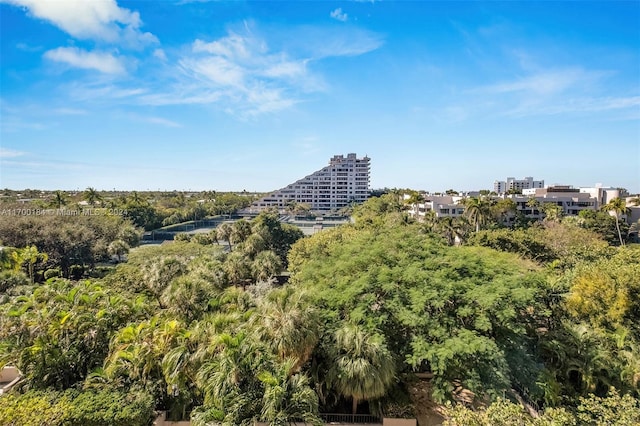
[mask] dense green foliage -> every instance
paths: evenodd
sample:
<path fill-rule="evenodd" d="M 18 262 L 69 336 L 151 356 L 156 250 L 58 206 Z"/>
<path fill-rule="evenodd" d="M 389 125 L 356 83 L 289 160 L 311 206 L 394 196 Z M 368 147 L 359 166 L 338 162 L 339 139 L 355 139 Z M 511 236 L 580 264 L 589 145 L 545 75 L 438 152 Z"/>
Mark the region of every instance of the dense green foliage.
<path fill-rule="evenodd" d="M 563 408 L 549 408 L 537 417 L 533 417 L 524 410 L 522 406 L 500 398 L 486 409 L 475 411 L 460 405 L 453 407 L 449 404 L 445 411 L 447 417 L 444 426 L 574 426 L 635 426 L 640 424 L 640 401 L 628 395 L 621 397 L 614 392 L 606 397 L 599 397 L 592 395 L 587 398 L 581 398 L 577 407 L 569 409 Z"/>
<path fill-rule="evenodd" d="M 117 254 L 125 254 L 130 247 L 134 247 L 139 243 L 140 233 L 131 223 L 116 215 L 77 216 L 36 215 L 32 216 L 0 216 L 0 240 L 3 245 L 24 250 L 32 246 L 39 253 L 45 253 L 46 257 L 23 256 L 18 262 L 18 266 L 25 264 L 31 278 L 34 266 L 42 273 L 48 268 L 60 268 L 64 276 L 68 277 L 73 273 L 74 267 L 83 271 L 94 267 L 96 263 L 109 260 L 112 254 L 109 249 L 114 242 L 118 242 L 122 248 Z"/>
<path fill-rule="evenodd" d="M 541 301 L 545 291 L 544 280 L 532 270 L 536 268 L 513 256 L 473 247 L 450 247 L 410 226 L 399 228 L 390 226 L 360 231 L 328 247 L 313 247 L 310 241 L 295 247 L 291 255 L 298 262 L 304 257 L 304 265 L 293 275 L 292 280 L 315 295 L 316 304 L 325 310 L 326 327 L 334 327 L 345 321 L 361 324 L 373 333 L 380 334 L 397 359 L 399 372 L 407 369 L 434 372 L 435 396 L 444 400 L 451 389 L 452 380 L 465 376 L 465 385 L 475 391 L 490 391 L 497 394 L 508 388 L 512 376 L 536 373 L 526 371 L 526 367 L 534 368 L 526 354 L 537 318 L 545 314 Z M 522 381 L 531 381 L 531 377 L 518 377 Z M 346 227 L 332 232 L 350 231 Z M 318 250 L 323 250 L 323 256 L 318 256 Z"/>
<path fill-rule="evenodd" d="M 0 401 L 0 425 L 7 426 L 120 426 L 147 426 L 155 419 L 154 402 L 150 395 L 141 392 L 135 393 L 124 393 L 117 391 L 102 390 L 97 392 L 90 391 L 80 392 L 72 390 L 62 392 L 48 391 L 30 391 L 20 395 L 10 394 L 2 397 Z"/>
<path fill-rule="evenodd" d="M 464 219 L 428 217 L 423 224 L 410 220 L 398 195 L 391 192 L 354 209 L 354 222 L 303 239 L 300 230 L 281 223 L 274 212 L 264 213 L 253 220 L 225 221 L 210 233 L 184 236 L 169 244 L 137 247 L 124 256 L 138 232 L 127 218 L 102 216 L 89 219 L 25 218 L 1 225 L 3 243 L 11 246 L 0 251 L 0 365 L 15 364 L 25 377 L 9 395 L 0 396 L 0 424 L 150 424 L 154 410 L 168 410 L 171 419 L 191 418 L 194 424 L 251 425 L 255 420 L 283 426 L 296 419 L 320 425 L 319 411 L 410 415 L 424 410 L 412 389 L 417 381 L 428 378 L 430 403 L 456 402 L 444 411 L 451 425 L 529 425 L 634 424 L 638 419 L 638 395 L 640 380 L 640 303 L 640 247 L 619 244 L 624 227 L 603 216 L 570 220 L 549 214 L 543 223 L 530 225 L 514 216 L 512 205 L 480 199 L 466 203 Z M 177 194 L 151 199 L 134 193 L 117 202 L 156 208 L 181 209 L 193 202 Z M 102 277 L 82 279 L 74 266 L 89 268 L 107 255 L 122 258 Z M 290 282 L 278 287 L 273 278 L 288 267 Z M 97 205 L 108 201 L 87 189 L 84 200 Z M 69 202 L 61 192 L 50 200 L 59 204 Z M 606 222 L 606 232 L 586 220 Z"/>

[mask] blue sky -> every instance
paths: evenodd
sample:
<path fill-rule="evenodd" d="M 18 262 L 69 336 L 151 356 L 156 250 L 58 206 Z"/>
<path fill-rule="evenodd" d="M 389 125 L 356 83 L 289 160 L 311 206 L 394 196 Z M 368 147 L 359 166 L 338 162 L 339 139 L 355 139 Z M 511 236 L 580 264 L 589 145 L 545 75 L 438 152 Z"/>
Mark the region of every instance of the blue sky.
<path fill-rule="evenodd" d="M 267 191 L 280 188 L 326 165 L 331 155 L 355 152 L 372 158 L 372 187 L 398 187 L 430 190 L 491 188 L 495 179 L 530 176 L 547 182 L 586 186 L 601 183 L 640 192 L 640 1 L 572 2 L 357 1 L 347 2 L 224 1 L 0 0 L 1 85 L 0 90 L 0 188 L 160 190 L 244 190 Z"/>

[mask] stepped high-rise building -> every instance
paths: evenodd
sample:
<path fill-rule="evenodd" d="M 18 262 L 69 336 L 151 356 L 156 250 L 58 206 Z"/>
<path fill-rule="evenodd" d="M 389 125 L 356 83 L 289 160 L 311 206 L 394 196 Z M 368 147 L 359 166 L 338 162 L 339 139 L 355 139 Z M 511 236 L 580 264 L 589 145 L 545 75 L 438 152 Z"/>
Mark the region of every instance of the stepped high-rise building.
<path fill-rule="evenodd" d="M 329 165 L 255 202 L 250 208 L 253 212 L 269 208 L 286 209 L 294 203 L 303 203 L 309 205 L 312 211 L 320 212 L 340 209 L 354 203 L 361 203 L 367 200 L 369 196 L 370 164 L 370 157 L 357 158 L 356 153 L 349 153 L 346 157 L 342 155 L 336 155 L 329 160 Z"/>

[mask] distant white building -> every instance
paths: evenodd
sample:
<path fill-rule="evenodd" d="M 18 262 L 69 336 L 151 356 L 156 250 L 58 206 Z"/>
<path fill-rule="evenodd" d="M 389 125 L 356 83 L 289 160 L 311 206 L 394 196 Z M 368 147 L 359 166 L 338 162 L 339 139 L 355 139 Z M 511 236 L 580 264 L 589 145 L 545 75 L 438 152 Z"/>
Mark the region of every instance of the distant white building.
<path fill-rule="evenodd" d="M 526 177 L 523 179 L 516 179 L 513 177 L 507 177 L 506 181 L 494 181 L 494 191 L 498 194 L 502 194 L 506 193 L 510 191 L 517 191 L 521 192 L 526 189 L 544 188 L 544 180 L 539 181 L 533 180 L 533 177 Z"/>
<path fill-rule="evenodd" d="M 362 203 L 368 199 L 370 191 L 369 187 L 370 177 L 370 157 L 357 158 L 356 153 L 349 153 L 346 157 L 342 155 L 336 155 L 329 160 L 329 165 L 279 190 L 273 192 L 252 204 L 249 210 L 255 212 L 271 208 L 282 210 L 287 208 L 293 203 L 300 203 L 307 204 L 314 212 L 326 212 L 340 209 L 354 203 Z"/>
<path fill-rule="evenodd" d="M 454 195 L 435 195 L 423 194 L 424 200 L 422 202 L 408 206 L 408 214 L 418 220 L 422 221 L 431 211 L 438 218 L 447 216 L 456 217 L 461 216 L 464 212 L 464 207 L 460 202 L 466 197 Z M 405 194 L 405 201 L 410 197 Z"/>
<path fill-rule="evenodd" d="M 563 215 L 568 216 L 576 216 L 583 210 L 597 210 L 601 205 L 598 198 L 587 192 L 583 192 L 578 188 L 566 185 L 557 185 L 544 188 L 534 188 L 523 190 L 523 195 L 509 195 L 508 198 L 510 198 L 516 203 L 518 211 L 531 218 L 541 218 L 543 214 L 540 207 L 532 207 L 528 204 L 531 199 L 535 199 L 541 206 L 547 203 L 552 203 L 557 205 L 562 208 Z"/>
<path fill-rule="evenodd" d="M 576 188 L 566 185 L 558 185 L 545 188 L 532 188 L 524 189 L 522 194 L 502 194 L 490 197 L 494 199 L 510 199 L 515 203 L 517 212 L 531 219 L 541 219 L 545 217 L 541 206 L 547 203 L 552 203 L 561 207 L 564 216 L 576 216 L 583 210 L 597 210 L 614 198 L 626 196 L 618 189 L 599 186 L 591 188 Z M 463 199 L 473 195 L 469 194 L 462 196 L 452 196 L 446 195 L 438 196 L 423 194 L 424 201 L 410 206 L 407 213 L 418 220 L 423 220 L 429 213 L 427 212 L 433 211 L 436 217 L 444 217 L 449 216 L 456 217 L 464 214 Z M 515 215 L 507 217 L 507 222 L 513 222 Z M 532 199 L 537 201 L 537 206 L 531 203 Z"/>

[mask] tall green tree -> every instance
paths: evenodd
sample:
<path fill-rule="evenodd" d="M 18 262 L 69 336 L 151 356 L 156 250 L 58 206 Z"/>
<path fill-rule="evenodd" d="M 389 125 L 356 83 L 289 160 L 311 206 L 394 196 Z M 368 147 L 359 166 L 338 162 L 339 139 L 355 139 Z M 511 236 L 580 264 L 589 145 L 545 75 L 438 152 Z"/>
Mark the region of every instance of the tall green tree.
<path fill-rule="evenodd" d="M 542 204 L 541 210 L 545 215 L 544 220 L 550 222 L 558 222 L 562 219 L 563 211 L 562 207 L 557 204 L 553 202 L 546 202 Z"/>
<path fill-rule="evenodd" d="M 476 198 L 474 197 L 464 199 L 465 215 L 474 227 L 476 232 L 480 231 L 480 227 L 486 223 L 490 216 L 490 207 L 491 205 L 488 199 L 481 197 Z"/>
<path fill-rule="evenodd" d="M 279 257 L 271 250 L 265 250 L 258 253 L 252 263 L 251 266 L 253 278 L 256 282 L 267 281 L 276 275 L 279 274 L 282 268 L 282 263 Z"/>
<path fill-rule="evenodd" d="M 273 426 L 288 426 L 295 422 L 302 420 L 308 424 L 320 426 L 325 423 L 318 417 L 318 397 L 310 386 L 310 382 L 307 376 L 296 371 L 297 361 L 289 359 L 277 365 L 274 372 L 268 371 L 261 372 L 258 377 L 264 386 L 264 392 L 262 400 L 262 409 L 260 415 L 261 420 Z"/>
<path fill-rule="evenodd" d="M 225 222 L 216 227 L 216 236 L 219 241 L 226 241 L 230 252 L 232 249 L 231 237 L 233 229 L 231 223 Z"/>
<path fill-rule="evenodd" d="M 360 326 L 353 324 L 347 324 L 335 331 L 335 352 L 332 367 L 328 374 L 330 382 L 341 395 L 352 399 L 352 414 L 356 414 L 359 402 L 384 396 L 396 379 L 396 372 L 395 363 L 380 334 L 370 334 Z"/>
<path fill-rule="evenodd" d="M 254 318 L 254 327 L 259 339 L 265 342 L 282 361 L 289 359 L 294 361 L 292 368 L 295 373 L 308 361 L 319 339 L 320 327 L 318 312 L 310 303 L 300 291 L 296 291 L 290 287 L 272 291 L 257 303 L 257 314 Z"/>
<path fill-rule="evenodd" d="M 614 198 L 602 207 L 603 210 L 612 213 L 616 220 L 616 227 L 619 238 L 620 244 L 622 247 L 625 243 L 620 230 L 620 221 L 622 216 L 629 214 L 630 210 L 626 205 L 626 199 L 619 197 Z"/>
<path fill-rule="evenodd" d="M 45 253 L 39 252 L 36 246 L 32 245 L 18 251 L 20 252 L 14 252 L 14 253 L 21 263 L 26 263 L 29 277 L 33 283 L 34 281 L 34 267 L 36 263 L 40 261 L 45 263 L 48 259 L 48 255 Z"/>
<path fill-rule="evenodd" d="M 89 187 L 84 191 L 83 195 L 83 199 L 88 202 L 89 205 L 93 206 L 98 203 L 102 201 L 102 198 L 98 191 L 95 188 Z"/>
<path fill-rule="evenodd" d="M 68 204 L 68 198 L 67 194 L 62 191 L 58 190 L 54 192 L 53 197 L 51 201 L 51 206 L 56 207 L 54 208 L 60 209 Z"/>

